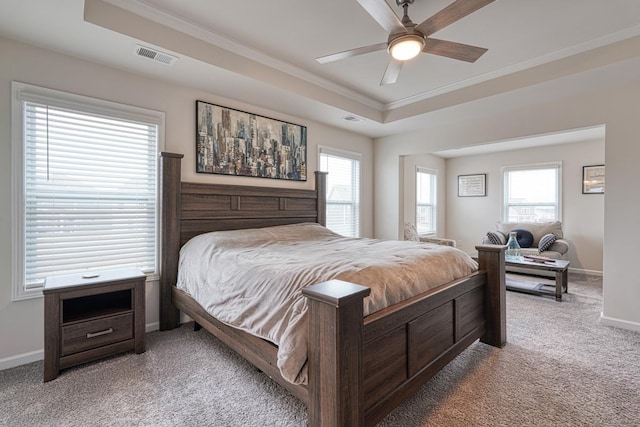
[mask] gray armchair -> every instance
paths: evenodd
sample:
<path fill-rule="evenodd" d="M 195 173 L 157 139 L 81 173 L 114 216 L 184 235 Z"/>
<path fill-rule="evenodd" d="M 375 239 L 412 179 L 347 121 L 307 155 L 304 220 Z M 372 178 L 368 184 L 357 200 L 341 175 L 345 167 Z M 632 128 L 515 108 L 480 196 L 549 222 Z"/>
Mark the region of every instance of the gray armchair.
<path fill-rule="evenodd" d="M 418 241 L 454 247 L 456 247 L 456 241 L 451 239 L 440 238 L 432 237 L 424 237 L 419 235 L 416 228 L 414 224 L 405 222 L 404 227 L 404 240 L 414 241 Z"/>

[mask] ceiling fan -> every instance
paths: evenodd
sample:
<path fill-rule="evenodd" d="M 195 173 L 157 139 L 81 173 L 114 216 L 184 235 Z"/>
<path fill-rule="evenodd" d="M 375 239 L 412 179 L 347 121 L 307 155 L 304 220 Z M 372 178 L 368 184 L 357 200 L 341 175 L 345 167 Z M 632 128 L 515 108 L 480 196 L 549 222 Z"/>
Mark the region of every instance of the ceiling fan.
<path fill-rule="evenodd" d="M 404 15 L 401 21 L 385 0 L 356 0 L 389 34 L 387 42 L 370 45 L 316 58 L 319 63 L 328 63 L 363 54 L 386 49 L 392 57 L 380 83 L 382 85 L 395 83 L 404 62 L 415 57 L 421 52 L 429 53 L 473 63 L 485 53 L 487 49 L 455 42 L 431 38 L 430 35 L 495 1 L 493 0 L 457 0 L 416 26 L 408 16 L 408 7 L 416 0 L 396 0 L 396 4 L 404 9 Z"/>

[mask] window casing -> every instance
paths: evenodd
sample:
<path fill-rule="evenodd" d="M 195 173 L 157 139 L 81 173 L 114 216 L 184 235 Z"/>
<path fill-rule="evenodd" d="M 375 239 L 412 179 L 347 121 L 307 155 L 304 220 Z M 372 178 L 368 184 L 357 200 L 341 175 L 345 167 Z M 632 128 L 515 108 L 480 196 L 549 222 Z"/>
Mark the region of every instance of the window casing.
<path fill-rule="evenodd" d="M 41 288 L 47 276 L 134 266 L 152 276 L 157 275 L 158 268 L 157 155 L 164 129 L 164 114 L 14 82 L 12 88 L 14 233 L 13 238 L 13 299 L 18 300 L 41 295 Z"/>
<path fill-rule="evenodd" d="M 419 234 L 426 235 L 435 235 L 437 230 L 437 171 L 419 167 L 416 170 L 416 228 Z"/>
<path fill-rule="evenodd" d="M 360 237 L 360 154 L 324 147 L 320 147 L 319 151 L 320 165 L 320 171 L 328 172 L 327 179 L 327 228 L 343 236 Z"/>
<path fill-rule="evenodd" d="M 503 169 L 503 221 L 508 222 L 544 222 L 561 220 L 561 191 L 562 185 L 561 162 L 555 162 L 542 164 L 507 167 Z"/>

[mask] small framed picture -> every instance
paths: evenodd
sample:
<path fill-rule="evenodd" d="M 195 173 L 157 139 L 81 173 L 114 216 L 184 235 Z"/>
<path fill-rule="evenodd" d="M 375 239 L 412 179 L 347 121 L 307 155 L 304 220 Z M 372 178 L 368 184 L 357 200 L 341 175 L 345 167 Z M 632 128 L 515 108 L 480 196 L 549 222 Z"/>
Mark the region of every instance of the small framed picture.
<path fill-rule="evenodd" d="M 583 194 L 604 194 L 605 190 L 605 165 L 593 165 L 589 166 L 583 166 L 583 170 L 582 191 Z"/>
<path fill-rule="evenodd" d="M 482 197 L 486 196 L 486 174 L 475 174 L 471 175 L 458 175 L 458 197 Z"/>

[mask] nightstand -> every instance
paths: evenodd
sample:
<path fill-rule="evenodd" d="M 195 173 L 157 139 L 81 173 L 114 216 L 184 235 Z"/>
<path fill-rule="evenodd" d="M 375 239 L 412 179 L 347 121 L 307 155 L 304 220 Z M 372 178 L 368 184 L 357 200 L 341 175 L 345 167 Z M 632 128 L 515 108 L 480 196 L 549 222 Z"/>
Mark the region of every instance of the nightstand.
<path fill-rule="evenodd" d="M 93 275 L 74 274 L 48 277 L 43 288 L 45 310 L 44 323 L 44 382 L 55 379 L 61 370 L 73 366 L 125 351 L 133 350 L 137 353 L 143 353 L 145 349 L 145 284 L 146 276 L 136 268 L 100 271 Z"/>

